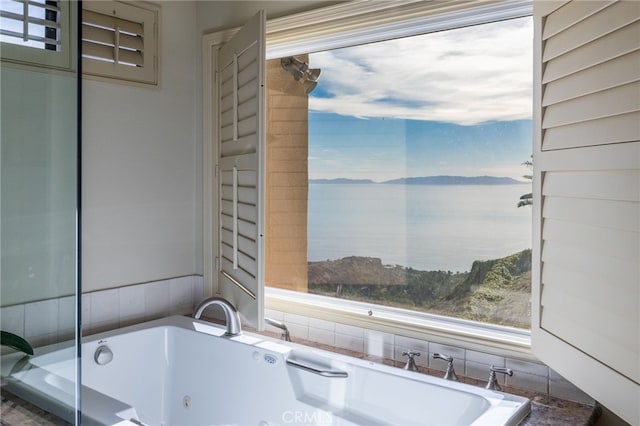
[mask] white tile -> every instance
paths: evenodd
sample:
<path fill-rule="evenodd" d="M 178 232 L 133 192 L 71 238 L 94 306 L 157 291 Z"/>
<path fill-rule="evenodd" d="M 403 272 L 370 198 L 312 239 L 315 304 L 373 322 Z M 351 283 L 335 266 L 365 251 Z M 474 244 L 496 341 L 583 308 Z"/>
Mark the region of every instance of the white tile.
<path fill-rule="evenodd" d="M 466 360 L 464 374 L 461 370 L 459 373 L 463 374 L 468 377 L 476 379 L 485 381 L 485 385 L 489 378 L 490 372 L 490 364 L 477 363 L 472 361 Z M 505 378 L 503 374 L 497 374 L 496 377 L 500 385 L 505 384 Z M 442 360 L 442 366 L 441 370 L 446 369 L 446 363 Z M 455 367 L 455 361 L 454 363 L 454 369 Z M 497 366 L 499 365 L 493 364 Z"/>
<path fill-rule="evenodd" d="M 1 314 L 0 319 L 2 326 L 2 330 L 16 334 L 20 336 L 25 336 L 25 305 L 21 304 L 12 306 L 0 308 L 0 312 Z"/>
<path fill-rule="evenodd" d="M 364 329 L 362 328 L 344 324 L 336 323 L 335 327 L 335 331 L 337 334 L 341 334 L 354 337 L 361 339 L 364 339 Z"/>
<path fill-rule="evenodd" d="M 186 277 L 174 278 L 169 281 L 169 293 L 170 307 L 179 307 L 187 305 L 193 305 L 193 279 L 191 275 Z"/>
<path fill-rule="evenodd" d="M 277 321 L 283 322 L 284 320 L 284 313 L 281 311 L 274 310 L 270 309 L 265 309 L 264 314 L 265 312 L 265 317 L 273 319 Z"/>
<path fill-rule="evenodd" d="M 523 372 L 528 374 L 533 375 L 541 376 L 547 378 L 549 369 L 546 365 L 540 363 L 536 363 L 525 361 L 518 360 L 507 358 L 506 361 L 506 367 L 511 369 L 515 372 Z"/>
<path fill-rule="evenodd" d="M 58 342 L 58 337 L 57 333 L 52 333 L 36 336 L 31 336 L 25 339 L 30 343 L 30 345 L 34 348 L 53 344 Z"/>
<path fill-rule="evenodd" d="M 289 324 L 294 324 L 301 325 L 307 327 L 308 327 L 309 323 L 309 318 L 305 316 L 285 312 L 284 315 L 284 321 L 289 327 Z"/>
<path fill-rule="evenodd" d="M 92 334 L 91 325 L 92 325 L 91 318 L 91 305 L 92 293 L 82 294 L 81 301 L 81 309 L 82 313 L 81 318 L 81 327 L 82 335 L 84 336 Z"/>
<path fill-rule="evenodd" d="M 167 315 L 169 311 L 169 281 L 159 281 L 155 282 L 144 284 L 145 290 L 145 317 L 149 320 L 163 317 Z"/>
<path fill-rule="evenodd" d="M 119 288 L 119 304 L 120 322 L 128 322 L 136 318 L 144 319 L 145 314 L 145 284 L 136 285 Z"/>
<path fill-rule="evenodd" d="M 394 343 L 395 337 L 393 334 L 372 330 L 368 330 L 364 329 L 364 352 L 369 355 L 381 357 L 388 359 L 394 359 L 395 355 L 394 351 L 395 347 Z"/>
<path fill-rule="evenodd" d="M 192 315 L 194 311 L 193 306 L 189 305 L 184 305 L 180 306 L 176 306 L 170 307 L 167 313 L 168 316 L 180 315 L 181 316 L 190 316 Z"/>
<path fill-rule="evenodd" d="M 489 365 L 493 365 L 501 367 L 505 367 L 505 358 L 497 355 L 488 354 L 483 352 L 479 352 L 470 350 L 466 350 L 465 356 L 467 361 L 471 361 L 477 363 Z"/>
<path fill-rule="evenodd" d="M 335 332 L 319 328 L 309 327 L 309 332 L 308 339 L 314 342 L 331 346 L 335 346 Z"/>
<path fill-rule="evenodd" d="M 197 275 L 192 277 L 192 289 L 193 291 L 192 298 L 194 306 L 201 302 L 204 298 L 204 284 L 202 276 Z"/>
<path fill-rule="evenodd" d="M 394 342 L 394 360 L 402 362 L 406 362 L 408 358 L 403 353 L 410 351 L 421 353 L 419 356 L 415 356 L 414 360 L 418 366 L 428 367 L 429 363 L 429 342 L 422 340 L 403 336 L 395 335 Z"/>
<path fill-rule="evenodd" d="M 465 376 L 481 380 L 488 380 L 490 368 L 492 365 L 498 367 L 505 367 L 505 358 L 500 356 L 470 350 L 466 350 L 465 355 L 466 357 L 464 374 Z M 502 385 L 505 381 L 503 375 L 498 375 L 498 382 Z"/>
<path fill-rule="evenodd" d="M 92 329 L 108 326 L 112 328 L 117 328 L 119 325 L 119 288 L 92 292 L 91 299 L 91 317 Z"/>
<path fill-rule="evenodd" d="M 505 376 L 506 384 L 518 389 L 529 390 L 544 393 L 548 393 L 548 377 L 539 375 L 531 374 L 522 371 L 514 370 L 514 376 Z"/>
<path fill-rule="evenodd" d="M 290 336 L 292 340 L 298 339 L 302 339 L 307 340 L 309 337 L 309 327 L 304 325 L 300 325 L 295 323 L 287 323 L 287 326 L 290 332 Z"/>
<path fill-rule="evenodd" d="M 52 343 L 57 339 L 58 316 L 59 306 L 58 299 L 52 299 L 43 301 L 25 304 L 25 325 L 24 338 L 28 340 L 34 338 L 47 336 L 46 341 Z M 37 344 L 41 345 L 43 340 L 39 339 Z M 53 338 L 53 342 L 49 341 Z"/>
<path fill-rule="evenodd" d="M 61 341 L 72 339 L 75 337 L 76 325 L 76 297 L 74 296 L 59 298 L 58 330 L 58 340 Z"/>
<path fill-rule="evenodd" d="M 364 336 L 365 340 L 382 342 L 388 345 L 393 345 L 395 340 L 395 336 L 391 333 L 387 333 L 374 330 L 364 329 Z"/>
<path fill-rule="evenodd" d="M 364 340 L 365 339 L 353 336 L 337 333 L 335 335 L 335 346 L 341 348 L 357 352 L 364 353 Z"/>
<path fill-rule="evenodd" d="M 266 323 L 265 321 L 264 325 L 264 329 L 267 333 L 268 332 L 274 333 L 279 335 L 282 334 L 283 331 L 279 328 Z"/>
<path fill-rule="evenodd" d="M 364 351 L 367 355 L 371 355 L 388 359 L 394 359 L 394 345 L 392 344 L 386 343 L 382 340 L 376 340 L 364 339 Z"/>
<path fill-rule="evenodd" d="M 335 332 L 336 328 L 336 323 L 332 321 L 329 321 L 321 319 L 313 318 L 309 318 L 309 327 L 313 327 L 314 328 L 328 331 Z"/>
<path fill-rule="evenodd" d="M 588 395 L 582 391 L 570 382 L 562 377 L 552 369 L 549 369 L 549 394 L 550 396 L 589 405 L 594 405 L 595 401 Z"/>

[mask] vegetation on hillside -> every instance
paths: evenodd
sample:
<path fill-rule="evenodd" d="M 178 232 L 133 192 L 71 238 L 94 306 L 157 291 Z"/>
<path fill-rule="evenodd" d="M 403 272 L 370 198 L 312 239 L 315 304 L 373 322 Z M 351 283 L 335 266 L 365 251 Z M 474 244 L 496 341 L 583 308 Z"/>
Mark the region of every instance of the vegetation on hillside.
<path fill-rule="evenodd" d="M 369 302 L 473 320 L 525 328 L 530 328 L 531 260 L 531 250 L 527 250 L 499 259 L 473 262 L 470 272 L 456 273 L 449 271 L 421 271 L 400 266 L 385 266 L 378 258 L 350 257 L 335 261 L 309 262 L 309 292 L 319 294 Z"/>

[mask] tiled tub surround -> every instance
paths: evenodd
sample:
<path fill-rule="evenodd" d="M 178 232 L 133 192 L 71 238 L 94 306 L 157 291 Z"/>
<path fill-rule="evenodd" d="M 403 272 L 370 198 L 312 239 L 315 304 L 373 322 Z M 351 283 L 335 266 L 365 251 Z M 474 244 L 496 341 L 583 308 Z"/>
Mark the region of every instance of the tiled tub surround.
<path fill-rule="evenodd" d="M 437 375 L 446 372 L 447 363 L 439 359 L 433 359 L 433 353 L 441 353 L 454 357 L 454 368 L 457 374 L 471 380 L 486 384 L 491 365 L 510 368 L 514 371 L 514 376 L 498 375 L 499 384 L 514 389 L 592 406 L 595 402 L 591 398 L 544 364 L 508 358 L 453 346 L 449 346 L 394 334 L 380 332 L 318 319 L 266 309 L 265 316 L 285 323 L 289 330 L 293 340 L 303 340 L 353 352 L 362 356 L 379 358 L 385 362 L 403 366 L 408 358 L 402 355 L 405 351 L 411 350 L 420 352 L 422 356 L 415 356 L 417 367 Z M 277 333 L 278 329 L 268 326 L 266 330 Z"/>
<path fill-rule="evenodd" d="M 384 333 L 313 318 L 266 309 L 265 316 L 286 323 L 294 342 L 390 365 L 400 368 L 405 366 L 407 358 L 401 354 L 408 350 L 420 352 L 421 356 L 415 358 L 420 373 L 442 377 L 447 367 L 447 362 L 433 358 L 433 353 L 440 353 L 454 356 L 454 368 L 461 382 L 477 386 L 485 386 L 489 375 L 489 369 L 491 365 L 510 368 L 515 372 L 513 377 L 498 377 L 500 384 L 505 392 L 527 397 L 531 400 L 531 413 L 520 425 L 525 426 L 554 425 L 595 425 L 602 412 L 591 398 L 544 364 L 513 359 L 388 333 Z M 264 333 L 278 338 L 282 331 L 267 325 Z"/>
<path fill-rule="evenodd" d="M 83 294 L 81 302 L 82 310 L 82 327 L 83 335 L 92 334 L 141 322 L 176 314 L 191 314 L 195 305 L 203 298 L 203 282 L 201 276 L 186 276 L 176 278 L 133 285 Z M 22 336 L 36 347 L 73 339 L 75 335 L 76 302 L 75 295 L 0 308 L 2 329 Z"/>
<path fill-rule="evenodd" d="M 186 276 L 176 278 L 87 293 L 82 295 L 82 323 L 83 335 L 93 334 L 142 322 L 177 314 L 190 315 L 193 311 L 195 305 L 203 299 L 203 280 L 201 276 Z"/>

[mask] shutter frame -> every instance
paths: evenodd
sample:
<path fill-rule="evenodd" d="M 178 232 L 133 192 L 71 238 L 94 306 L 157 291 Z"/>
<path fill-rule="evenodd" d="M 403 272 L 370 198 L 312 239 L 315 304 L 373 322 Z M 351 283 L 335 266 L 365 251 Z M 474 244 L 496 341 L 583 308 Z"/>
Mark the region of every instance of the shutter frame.
<path fill-rule="evenodd" d="M 83 28 L 82 54 L 83 58 L 83 74 L 92 76 L 103 77 L 153 85 L 158 85 L 158 34 L 159 8 L 146 3 L 134 3 L 115 1 L 83 2 L 82 24 Z"/>
<path fill-rule="evenodd" d="M 265 129 L 264 119 L 265 109 L 264 85 L 265 77 L 265 16 L 262 10 L 228 41 L 218 49 L 215 62 L 217 79 L 217 115 L 215 132 L 217 133 L 218 217 L 216 226 L 218 239 L 217 292 L 234 304 L 249 323 L 260 331 L 263 327 L 264 307 L 264 163 Z"/>
<path fill-rule="evenodd" d="M 639 67 L 629 69 L 627 65 L 637 59 L 640 28 L 640 4 L 632 2 L 592 1 L 534 2 L 535 43 L 534 114 L 534 224 L 532 290 L 532 350 L 538 358 L 623 419 L 633 424 L 640 422 L 640 328 L 638 314 L 640 310 L 640 136 Z"/>

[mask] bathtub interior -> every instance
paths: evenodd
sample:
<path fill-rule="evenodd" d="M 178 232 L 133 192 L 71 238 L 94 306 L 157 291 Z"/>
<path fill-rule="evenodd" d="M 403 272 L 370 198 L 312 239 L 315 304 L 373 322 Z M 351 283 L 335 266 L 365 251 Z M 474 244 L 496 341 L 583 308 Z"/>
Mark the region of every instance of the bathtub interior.
<path fill-rule="evenodd" d="M 173 317 L 84 339 L 82 347 L 82 404 L 83 424 L 209 425 L 214 424 L 269 425 L 298 424 L 368 425 L 439 424 L 516 424 L 529 413 L 529 402 L 524 398 L 450 382 L 420 374 L 246 333 L 233 338 L 223 337 L 223 328 L 184 317 Z M 74 396 L 69 366 L 60 363 L 53 355 L 33 361 L 44 374 L 59 376 L 48 380 L 60 392 Z M 325 377 L 288 364 L 286 360 L 294 360 L 319 370 L 347 372 L 349 377 Z M 106 344 L 113 353 L 113 359 L 104 366 L 94 360 L 95 349 Z"/>

